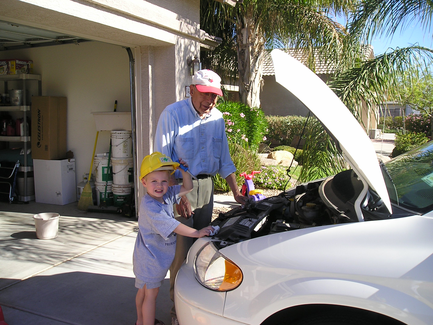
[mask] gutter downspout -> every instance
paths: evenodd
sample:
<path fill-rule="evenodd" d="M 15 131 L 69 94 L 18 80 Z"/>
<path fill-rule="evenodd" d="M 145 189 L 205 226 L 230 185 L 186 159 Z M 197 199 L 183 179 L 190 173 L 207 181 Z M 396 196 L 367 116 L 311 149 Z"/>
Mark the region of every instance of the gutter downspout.
<path fill-rule="evenodd" d="M 130 93 L 131 127 L 132 135 L 133 161 L 133 175 L 134 183 L 133 181 L 134 187 L 134 206 L 135 218 L 138 219 L 138 204 L 137 206 L 138 198 L 137 173 L 136 148 L 136 134 L 135 111 L 135 105 L 136 107 L 135 98 L 135 75 L 134 71 L 135 61 L 132 52 L 130 48 L 126 48 L 129 57 L 130 79 Z"/>

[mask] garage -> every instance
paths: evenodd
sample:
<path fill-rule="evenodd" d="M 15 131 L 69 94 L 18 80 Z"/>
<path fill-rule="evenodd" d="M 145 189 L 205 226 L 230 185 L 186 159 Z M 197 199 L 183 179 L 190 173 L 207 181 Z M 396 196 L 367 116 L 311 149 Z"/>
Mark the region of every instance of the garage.
<path fill-rule="evenodd" d="M 76 165 L 72 167 L 76 172 L 76 184 L 65 184 L 64 192 L 70 192 L 70 187 L 76 188 L 89 171 L 96 132 L 94 117 L 88 113 L 114 110 L 114 104 L 117 100 L 117 112 L 130 112 L 129 58 L 126 49 L 115 45 L 94 41 L 83 41 L 77 38 L 59 34 L 46 32 L 39 29 L 30 29 L 26 26 L 10 24 L 1 21 L 0 26 L 6 27 L 10 25 L 9 33 L 5 27 L 0 30 L 2 40 L 21 37 L 32 38 L 32 43 L 26 43 L 24 39 L 20 48 L 19 42 L 15 42 L 17 49 L 3 41 L 0 46 L 6 50 L 0 51 L 0 60 L 10 60 L 14 59 L 33 61 L 33 69 L 30 73 L 41 77 L 40 90 L 32 83 L 28 82 L 28 96 L 36 96 L 39 91 L 41 96 L 65 97 L 67 101 L 66 123 L 67 127 L 66 148 L 69 156 L 75 159 Z M 97 140 L 96 154 L 109 153 L 110 131 L 101 131 Z M 71 42 L 56 45 L 54 40 L 60 38 L 69 38 Z M 10 148 L 24 147 L 24 143 L 6 142 Z M 55 159 L 66 158 L 65 153 L 52 153 Z M 73 199 L 69 193 L 61 203 L 71 203 Z M 14 122 L 22 113 L 14 113 L 9 115 Z M 49 203 L 50 197 L 43 196 L 38 200 L 44 203 Z M 40 39 L 52 39 L 53 41 L 35 43 Z M 2 120 L 7 119 L 8 112 L 3 112 Z M 12 87 L 19 87 L 21 81 Z M 33 159 L 28 159 L 31 167 Z M 37 155 L 36 158 L 45 158 Z M 29 199 L 27 194 L 24 199 Z M 6 94 L 4 88 L 2 93 Z M 46 141 L 51 142 L 51 138 Z M 61 175 L 52 175 L 58 177 Z"/>
<path fill-rule="evenodd" d="M 182 1 L 174 3 L 131 1 L 127 4 L 120 4 L 115 1 L 61 1 L 54 4 L 50 1 L 36 0 L 32 1 L 4 0 L 0 16 L 0 60 L 16 60 L 33 61 L 33 74 L 40 76 L 40 88 L 31 84 L 27 90 L 33 95 L 65 97 L 67 101 L 66 126 L 66 150 L 75 160 L 76 187 L 89 172 L 97 130 L 93 112 L 113 112 L 117 100 L 117 112 L 133 112 L 131 119 L 136 121 L 132 126 L 133 139 L 141 139 L 133 143 L 134 165 L 152 150 L 153 134 L 159 114 L 165 106 L 184 97 L 184 86 L 189 84 L 188 58 L 199 51 L 203 33 L 199 29 L 199 1 Z M 101 154 L 109 152 L 110 144 L 110 131 L 100 131 L 95 152 Z M 17 143 L 0 138 L 1 149 L 24 146 L 21 140 Z M 21 112 L 11 114 L 5 110 L 1 110 L 2 116 L 9 114 L 14 121 L 21 116 Z M 143 195 L 142 190 L 137 187 L 135 200 Z M 0 93 L 5 93 L 4 85 L 0 84 Z"/>

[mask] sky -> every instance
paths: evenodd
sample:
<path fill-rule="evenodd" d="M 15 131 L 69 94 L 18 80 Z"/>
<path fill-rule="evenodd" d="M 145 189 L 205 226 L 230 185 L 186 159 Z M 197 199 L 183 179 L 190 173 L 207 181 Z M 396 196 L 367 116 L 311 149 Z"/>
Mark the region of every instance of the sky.
<path fill-rule="evenodd" d="M 429 32 L 424 32 L 418 24 L 412 24 L 406 27 L 402 30 L 398 29 L 392 38 L 384 36 L 374 38 L 371 43 L 374 49 L 374 54 L 377 55 L 383 54 L 389 47 L 393 48 L 400 47 L 407 47 L 411 45 L 418 43 L 418 45 L 430 48 L 433 48 L 433 30 L 427 31 Z"/>

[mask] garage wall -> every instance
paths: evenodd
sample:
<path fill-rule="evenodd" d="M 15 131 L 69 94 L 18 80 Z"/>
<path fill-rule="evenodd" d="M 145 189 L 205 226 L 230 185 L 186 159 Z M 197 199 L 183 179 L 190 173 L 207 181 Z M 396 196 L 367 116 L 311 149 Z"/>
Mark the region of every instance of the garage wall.
<path fill-rule="evenodd" d="M 29 59 L 34 61 L 34 73 L 42 75 L 42 96 L 67 96 L 68 107 L 67 120 L 67 149 L 72 151 L 76 159 L 77 183 L 81 181 L 84 174 L 89 172 L 96 132 L 94 120 L 91 112 L 102 111 L 112 111 L 114 107 L 114 101 L 118 100 L 118 111 L 130 111 L 129 66 L 129 60 L 127 52 L 123 47 L 98 42 L 88 42 L 77 45 L 64 45 L 13 51 L 0 52 L 0 59 Z M 110 132 L 104 131 L 99 134 L 97 152 L 108 152 L 109 146 Z"/>

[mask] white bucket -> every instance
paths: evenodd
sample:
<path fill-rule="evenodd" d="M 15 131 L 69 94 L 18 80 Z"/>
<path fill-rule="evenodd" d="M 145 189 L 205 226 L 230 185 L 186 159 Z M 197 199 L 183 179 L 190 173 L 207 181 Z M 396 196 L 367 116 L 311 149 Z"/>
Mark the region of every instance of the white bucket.
<path fill-rule="evenodd" d="M 118 131 L 112 130 L 111 135 L 112 157 L 117 158 L 127 158 L 132 157 L 132 132 L 130 131 Z"/>
<path fill-rule="evenodd" d="M 114 206 L 119 207 L 120 207 L 125 203 L 130 201 L 131 195 L 132 187 L 130 184 L 126 185 L 119 185 L 113 184 L 112 188 L 113 190 L 113 202 Z"/>
<path fill-rule="evenodd" d="M 42 213 L 34 215 L 34 218 L 37 238 L 42 239 L 52 239 L 57 237 L 58 230 L 59 224 L 59 219 L 60 215 L 57 213 Z"/>
<path fill-rule="evenodd" d="M 107 154 L 99 154 L 94 157 L 94 162 L 96 178 L 96 182 L 102 182 L 111 181 L 113 180 L 112 175 L 112 170 L 111 165 L 109 168 L 108 165 L 108 156 L 105 155 Z"/>
<path fill-rule="evenodd" d="M 95 183 L 96 187 L 97 206 L 101 206 L 101 204 L 106 204 L 107 206 L 111 206 L 113 205 L 113 201 L 112 182 L 107 182 L 109 183 L 104 182 L 98 183 L 99 182 Z"/>
<path fill-rule="evenodd" d="M 133 159 L 131 158 L 112 158 L 111 160 L 113 176 L 113 184 L 120 185 L 125 185 L 129 184 L 133 182 L 132 169 L 133 171 Z"/>

